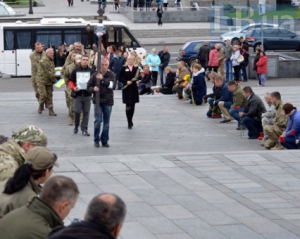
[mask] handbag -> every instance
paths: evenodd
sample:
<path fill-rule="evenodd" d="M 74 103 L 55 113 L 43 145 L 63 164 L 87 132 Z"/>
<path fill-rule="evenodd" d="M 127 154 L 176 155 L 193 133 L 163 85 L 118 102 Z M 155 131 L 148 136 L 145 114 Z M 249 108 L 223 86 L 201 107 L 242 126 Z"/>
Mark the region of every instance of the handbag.
<path fill-rule="evenodd" d="M 239 63 L 241 63 L 245 60 L 244 59 L 243 55 L 239 55 L 237 59 L 238 64 Z"/>
<path fill-rule="evenodd" d="M 71 96 L 72 98 L 76 98 L 77 96 L 77 95 L 75 91 L 71 91 Z"/>

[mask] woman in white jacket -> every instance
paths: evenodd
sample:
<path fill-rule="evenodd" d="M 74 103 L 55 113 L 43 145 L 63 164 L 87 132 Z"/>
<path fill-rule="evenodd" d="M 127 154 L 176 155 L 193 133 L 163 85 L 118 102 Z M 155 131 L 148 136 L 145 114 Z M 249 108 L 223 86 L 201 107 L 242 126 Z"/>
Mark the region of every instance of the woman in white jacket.
<path fill-rule="evenodd" d="M 238 45 L 234 45 L 233 47 L 233 51 L 232 55 L 230 59 L 231 59 L 234 71 L 234 79 L 235 81 L 239 81 L 240 79 L 240 72 L 241 68 L 240 64 L 237 60 L 240 55 L 241 55 L 240 52 L 239 47 Z"/>

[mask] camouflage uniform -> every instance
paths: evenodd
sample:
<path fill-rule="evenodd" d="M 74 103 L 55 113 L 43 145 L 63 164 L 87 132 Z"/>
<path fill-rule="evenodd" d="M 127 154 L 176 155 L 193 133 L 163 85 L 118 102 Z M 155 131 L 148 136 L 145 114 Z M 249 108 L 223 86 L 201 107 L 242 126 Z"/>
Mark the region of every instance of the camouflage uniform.
<path fill-rule="evenodd" d="M 35 95 L 38 101 L 39 99 L 39 94 L 37 88 L 36 75 L 38 70 L 38 66 L 42 58 L 45 54 L 45 52 L 38 52 L 35 50 L 30 54 L 31 66 L 31 73 L 32 85 L 35 91 Z"/>
<path fill-rule="evenodd" d="M 49 109 L 49 114 L 53 107 L 53 83 L 56 82 L 55 71 L 55 66 L 53 60 L 46 55 L 44 55 L 39 64 L 37 74 L 36 80 L 38 89 L 39 97 L 39 103 L 41 108 L 45 102 Z"/>
<path fill-rule="evenodd" d="M 67 66 L 66 67 L 64 71 L 63 77 L 66 83 L 66 88 L 67 86 L 65 93 L 66 98 L 66 102 L 69 112 L 69 117 L 74 121 L 73 103 L 73 98 L 71 96 L 71 90 L 68 85 L 68 82 L 72 72 L 77 66 L 74 62 L 73 63 Z"/>
<path fill-rule="evenodd" d="M 264 146 L 265 148 L 269 149 L 275 146 L 278 146 L 278 139 L 282 133 L 283 133 L 286 128 L 288 120 L 288 118 L 287 116 L 283 114 L 282 105 L 283 107 L 283 103 L 284 102 L 280 101 L 279 102 L 275 107 L 276 112 L 275 115 L 274 121 L 274 125 L 268 125 L 264 126 L 264 130 L 266 134 L 267 134 L 269 138 L 265 141 Z"/>
<path fill-rule="evenodd" d="M 0 145 L 0 181 L 3 181 L 13 176 L 14 172 L 19 166 L 23 164 L 26 159 L 26 153 L 24 149 L 19 144 L 25 143 L 29 141 L 32 145 L 37 146 L 47 146 L 47 139 L 45 135 L 41 129 L 33 125 L 29 125 L 22 128 L 16 133 L 13 134 L 11 139 L 4 143 Z"/>

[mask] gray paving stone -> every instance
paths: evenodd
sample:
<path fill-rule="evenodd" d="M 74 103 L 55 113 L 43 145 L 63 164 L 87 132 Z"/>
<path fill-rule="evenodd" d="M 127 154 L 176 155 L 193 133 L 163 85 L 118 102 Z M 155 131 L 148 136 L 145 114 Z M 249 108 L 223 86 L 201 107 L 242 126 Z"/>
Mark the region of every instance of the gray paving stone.
<path fill-rule="evenodd" d="M 144 239 L 156 239 L 156 236 L 154 235 L 148 230 L 144 227 L 138 222 L 130 222 L 123 225 L 121 232 L 121 236 L 125 239 L 139 238 Z"/>
<path fill-rule="evenodd" d="M 106 170 L 100 165 L 102 164 L 94 163 L 88 162 L 90 163 L 76 163 L 75 165 L 82 173 L 97 172 L 97 173 L 106 172 Z"/>
<path fill-rule="evenodd" d="M 267 239 L 288 239 L 286 238 L 291 239 L 299 239 L 300 237 L 299 237 L 292 233 L 288 231 L 284 232 L 276 233 L 263 233 L 262 236 Z"/>
<path fill-rule="evenodd" d="M 132 217 L 136 218 L 137 217 L 158 217 L 162 215 L 153 207 L 148 204 L 149 203 L 143 202 L 136 202 L 134 203 L 128 203 L 126 204 L 128 211 Z"/>
<path fill-rule="evenodd" d="M 142 178 L 140 176 L 136 175 L 119 175 L 114 177 L 121 182 L 124 185 L 130 189 L 145 189 L 150 188 L 148 189 L 154 188 L 154 187 Z"/>
<path fill-rule="evenodd" d="M 203 209 L 205 210 L 197 211 L 193 211 L 197 216 L 212 226 L 221 225 L 239 224 L 239 222 L 226 214 L 223 212 L 219 210 L 208 210 L 210 211 Z"/>
<path fill-rule="evenodd" d="M 177 233 L 175 234 L 157 234 L 156 236 L 160 239 L 192 239 L 192 237 L 185 233 Z"/>
<path fill-rule="evenodd" d="M 84 175 L 79 172 L 62 172 L 64 173 L 59 172 L 55 174 L 57 175 L 61 175 L 72 178 L 76 183 L 85 183 L 87 184 L 92 182 Z"/>
<path fill-rule="evenodd" d="M 197 196 L 193 194 L 188 194 L 190 195 L 174 195 L 170 197 L 182 206 L 191 211 L 191 212 L 199 210 L 216 210 L 216 208 L 214 206 L 198 196 Z"/>
<path fill-rule="evenodd" d="M 176 224 L 186 232 L 193 237 L 198 239 L 211 239 L 215 238 L 222 239 L 227 239 L 230 237 L 227 237 L 223 234 L 218 231 L 202 220 L 200 219 L 176 219 L 178 220 L 173 220 L 175 224 Z"/>
<path fill-rule="evenodd" d="M 213 205 L 218 208 L 230 216 L 234 218 L 239 220 L 240 218 L 259 217 L 259 216 L 255 211 L 251 210 L 239 203 L 235 202 L 236 203 L 217 203 Z"/>
<path fill-rule="evenodd" d="M 112 176 L 110 174 L 106 173 L 85 173 L 85 176 L 96 185 L 99 187 L 102 186 L 106 186 L 111 185 L 109 186 L 116 185 L 121 185 L 121 183 Z"/>
<path fill-rule="evenodd" d="M 147 189 L 133 189 L 132 191 L 141 198 L 145 201 L 152 206 L 161 205 L 169 205 L 174 204 L 174 201 L 169 197 L 165 194 L 158 190 L 154 188 L 151 188 Z"/>
<path fill-rule="evenodd" d="M 162 214 L 169 219 L 173 220 L 174 219 L 181 219 L 192 218 L 196 218 L 196 216 L 192 213 L 180 205 L 163 205 L 161 206 L 154 206 L 154 208 Z"/>
<path fill-rule="evenodd" d="M 155 234 L 177 233 L 183 233 L 183 231 L 171 221 L 163 217 L 146 217 L 148 218 L 142 217 L 144 218 L 136 218 L 138 222 L 140 222 L 144 227 L 150 231 Z"/>
<path fill-rule="evenodd" d="M 95 196 L 96 195 L 102 192 L 102 190 L 94 184 L 92 183 L 77 183 L 77 185 L 79 189 L 80 194 L 92 194 L 92 192 Z"/>
<path fill-rule="evenodd" d="M 207 191 L 195 192 L 198 196 L 210 203 L 214 204 L 219 203 L 231 203 L 236 202 L 236 201 L 225 195 L 225 194 L 215 190 L 211 191 Z"/>
<path fill-rule="evenodd" d="M 263 233 L 277 233 L 284 232 L 287 230 L 275 223 L 273 221 L 263 217 L 250 217 L 248 218 L 240 218 L 239 221 L 248 227 L 257 232 L 262 234 Z"/>
<path fill-rule="evenodd" d="M 238 224 L 236 225 L 227 225 L 217 226 L 213 227 L 215 228 L 227 236 L 232 239 L 239 239 L 243 238 L 252 239 L 264 239 L 264 237 L 260 236 L 260 235 L 244 225 Z"/>
<path fill-rule="evenodd" d="M 108 172 L 123 171 L 127 171 L 130 169 L 127 167 L 122 163 L 102 163 L 100 164 L 102 168 Z"/>

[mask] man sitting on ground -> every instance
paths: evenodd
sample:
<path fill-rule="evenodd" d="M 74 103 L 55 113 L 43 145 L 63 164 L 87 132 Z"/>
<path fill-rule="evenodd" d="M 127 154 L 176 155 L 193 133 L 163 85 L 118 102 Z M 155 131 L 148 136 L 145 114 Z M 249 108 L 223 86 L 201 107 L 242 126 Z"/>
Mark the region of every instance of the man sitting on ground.
<path fill-rule="evenodd" d="M 227 86 L 229 91 L 232 92 L 233 96 L 233 103 L 230 108 L 229 113 L 236 121 L 237 119 L 238 124 L 236 129 L 239 130 L 244 130 L 245 128 L 245 127 L 242 123 L 241 119 L 239 115 L 239 112 L 243 112 L 246 105 L 246 100 L 243 96 L 243 91 L 240 85 L 238 84 L 233 80 L 232 80 L 228 82 Z"/>
<path fill-rule="evenodd" d="M 90 203 L 89 203 L 87 211 L 85 215 L 85 219 L 82 221 L 75 220 L 70 226 L 66 227 L 59 227 L 53 230 L 50 234 L 48 239 L 63 239 L 67 238 L 71 239 L 104 238 L 109 239 L 113 239 L 117 238 L 123 225 L 126 213 L 126 204 L 117 195 L 104 193 L 94 197 Z"/>
<path fill-rule="evenodd" d="M 267 107 L 266 112 L 262 114 L 262 121 L 263 131 L 264 135 L 259 137 L 258 139 L 261 140 L 263 140 L 262 146 L 264 146 L 264 142 L 269 138 L 267 134 L 264 129 L 264 126 L 269 125 L 273 125 L 274 123 L 275 111 L 275 107 L 272 103 L 271 93 L 266 93 L 265 97 L 265 102 L 267 103 Z"/>
<path fill-rule="evenodd" d="M 288 120 L 288 118 L 285 114 L 282 108 L 283 104 L 282 100 L 281 99 L 281 94 L 278 92 L 272 92 L 271 95 L 272 104 L 275 106 L 276 113 L 275 114 L 274 124 L 272 125 L 267 125 L 263 126 L 264 132 L 268 135 L 268 139 L 264 142 L 264 147 L 268 149 L 277 150 L 283 149 L 283 147 L 279 145 L 278 140 L 280 136 L 284 131 L 286 128 Z"/>
<path fill-rule="evenodd" d="M 231 117 L 229 114 L 228 110 L 232 104 L 233 102 L 233 98 L 232 93 L 228 90 L 227 85 L 224 81 L 221 76 L 217 76 L 215 79 L 215 82 L 216 86 L 222 89 L 221 97 L 218 99 L 214 101 L 214 106 L 218 105 L 222 113 L 224 119 L 221 121 L 219 122 L 222 123 L 226 123 L 231 122 Z"/>
<path fill-rule="evenodd" d="M 63 221 L 74 206 L 77 200 L 79 192 L 76 183 L 70 178 L 62 176 L 56 176 L 47 180 L 47 181 L 42 189 L 40 196 L 33 197 L 28 203 L 27 205 L 13 211 L 4 216 L 0 221 L 0 231 L 1 239 L 21 238 L 32 239 L 42 239 L 46 238 L 50 231 L 55 227 L 63 225 Z"/>
<path fill-rule="evenodd" d="M 245 99 L 247 99 L 247 105 L 245 108 L 244 112 L 239 112 L 240 117 L 244 118 L 243 119 L 243 123 L 248 130 L 248 135 L 249 139 L 256 139 L 261 135 L 263 131 L 261 119 L 262 113 L 266 112 L 265 107 L 261 99 L 255 94 L 254 93 L 251 87 L 247 86 L 243 88 L 243 94 Z"/>

